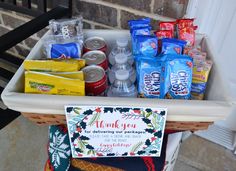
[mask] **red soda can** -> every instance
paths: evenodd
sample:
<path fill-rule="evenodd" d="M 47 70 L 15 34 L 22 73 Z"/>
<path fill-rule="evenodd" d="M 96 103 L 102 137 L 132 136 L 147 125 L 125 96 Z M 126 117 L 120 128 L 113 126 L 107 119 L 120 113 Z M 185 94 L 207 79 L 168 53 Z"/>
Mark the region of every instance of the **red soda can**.
<path fill-rule="evenodd" d="M 96 65 L 101 66 L 106 72 L 108 68 L 108 63 L 107 58 L 105 53 L 99 50 L 95 50 L 93 51 L 89 51 L 84 54 L 84 55 L 80 58 L 85 59 L 86 63 L 86 65 L 90 66 L 91 65 Z"/>
<path fill-rule="evenodd" d="M 98 50 L 103 51 L 105 54 L 107 50 L 107 46 L 106 43 L 104 39 L 100 37 L 91 37 L 89 38 L 88 38 L 85 40 L 84 45 L 83 52 L 85 53 L 89 51 Z"/>
<path fill-rule="evenodd" d="M 103 68 L 99 66 L 93 65 L 83 68 L 82 71 L 84 72 L 85 78 L 85 87 L 86 95 L 89 96 L 104 96 L 107 86 L 107 77 Z"/>

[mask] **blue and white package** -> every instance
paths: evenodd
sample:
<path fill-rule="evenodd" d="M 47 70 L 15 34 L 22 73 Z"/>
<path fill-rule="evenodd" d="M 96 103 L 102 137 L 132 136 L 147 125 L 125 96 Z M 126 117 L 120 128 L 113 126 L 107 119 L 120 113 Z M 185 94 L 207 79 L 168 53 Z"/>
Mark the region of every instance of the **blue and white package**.
<path fill-rule="evenodd" d="M 54 59 L 79 59 L 81 58 L 82 48 L 82 39 L 77 38 L 69 39 L 64 40 L 63 36 L 59 35 L 50 35 L 43 39 L 44 51 L 47 58 Z"/>
<path fill-rule="evenodd" d="M 137 77 L 138 91 L 139 97 L 148 98 L 160 98 L 160 85 L 161 67 L 161 62 L 154 58 L 152 59 L 141 59 L 138 61 L 137 70 Z"/>
<path fill-rule="evenodd" d="M 76 58 L 80 58 L 81 56 L 80 45 L 78 43 L 70 42 L 72 43 L 58 44 L 51 44 L 50 47 L 50 54 L 48 54 L 48 57 L 54 59 L 65 59 Z"/>
<path fill-rule="evenodd" d="M 170 38 L 165 38 L 161 40 L 162 44 L 161 42 L 162 46 L 161 53 L 164 54 L 182 54 L 185 46 L 187 42 L 186 41 Z"/>
<path fill-rule="evenodd" d="M 146 27 L 150 25 L 151 19 L 149 18 L 141 18 L 143 19 L 134 20 L 130 20 L 129 19 L 128 24 L 130 28 L 130 29 L 144 27 Z"/>
<path fill-rule="evenodd" d="M 161 84 L 161 98 L 174 99 L 190 99 L 191 94 L 192 74 L 193 61 L 191 57 L 185 55 L 169 54 L 165 57 L 166 61 L 162 63 Z"/>
<path fill-rule="evenodd" d="M 133 55 L 138 56 L 144 56 L 155 57 L 157 55 L 158 49 L 158 41 L 156 36 L 148 35 L 138 35 L 133 38 L 133 46 L 132 44 L 133 50 Z"/>

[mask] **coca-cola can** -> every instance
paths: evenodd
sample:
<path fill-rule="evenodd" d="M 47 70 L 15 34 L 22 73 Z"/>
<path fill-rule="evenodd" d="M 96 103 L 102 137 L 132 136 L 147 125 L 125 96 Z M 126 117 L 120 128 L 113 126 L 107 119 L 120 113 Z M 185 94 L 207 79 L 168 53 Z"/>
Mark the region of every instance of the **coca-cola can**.
<path fill-rule="evenodd" d="M 107 50 L 107 46 L 106 43 L 104 39 L 100 37 L 91 37 L 89 38 L 88 38 L 85 40 L 84 45 L 83 52 L 85 53 L 89 51 L 98 50 L 103 51 L 105 54 Z"/>
<path fill-rule="evenodd" d="M 83 68 L 82 71 L 84 72 L 85 80 L 85 87 L 86 95 L 89 96 L 104 96 L 107 86 L 107 77 L 105 73 L 105 71 L 102 67 L 94 65 L 93 65 Z"/>
<path fill-rule="evenodd" d="M 80 58 L 85 59 L 86 63 L 86 65 L 90 66 L 91 65 L 96 65 L 101 66 L 106 72 L 108 68 L 108 63 L 107 58 L 105 53 L 99 50 L 93 50 L 95 51 L 90 51 L 85 53 L 85 54 Z"/>

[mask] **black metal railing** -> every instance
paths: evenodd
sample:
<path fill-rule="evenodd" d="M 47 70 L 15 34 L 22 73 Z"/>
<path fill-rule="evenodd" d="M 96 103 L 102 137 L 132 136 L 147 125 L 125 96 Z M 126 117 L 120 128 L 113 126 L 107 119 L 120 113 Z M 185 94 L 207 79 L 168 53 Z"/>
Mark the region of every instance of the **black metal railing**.
<path fill-rule="evenodd" d="M 0 95 L 6 85 L 14 74 L 14 73 L 24 60 L 8 54 L 4 52 L 12 47 L 13 47 L 20 42 L 26 39 L 35 33 L 46 27 L 51 19 L 56 19 L 61 18 L 66 16 L 70 17 L 72 14 L 72 0 L 63 1 L 63 0 L 54 1 L 40 0 L 20 0 L 22 1 L 14 0 L 0 0 L 0 8 L 13 11 L 24 14 L 36 17 L 30 21 L 14 29 L 5 34 L 0 37 Z M 0 97 L 0 129 L 5 126 L 13 120 L 20 115 L 20 113 L 6 108 Z"/>
<path fill-rule="evenodd" d="M 62 6 L 67 7 L 70 11 L 71 13 L 72 9 L 72 0 L 0 0 L 0 8 L 1 8 L 18 12 L 24 14 L 36 17 L 40 15 L 57 6 Z"/>

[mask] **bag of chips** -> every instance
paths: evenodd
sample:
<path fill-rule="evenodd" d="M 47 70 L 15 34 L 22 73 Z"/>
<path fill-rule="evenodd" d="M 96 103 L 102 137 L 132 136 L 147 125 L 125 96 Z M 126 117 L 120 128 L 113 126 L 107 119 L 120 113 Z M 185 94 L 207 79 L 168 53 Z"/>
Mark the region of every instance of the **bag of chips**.
<path fill-rule="evenodd" d="M 153 59 L 141 59 L 138 61 L 137 70 L 137 77 L 138 91 L 139 97 L 148 98 L 160 98 L 160 84 L 161 66 L 161 61 L 160 61 L 155 58 L 151 58 Z"/>
<path fill-rule="evenodd" d="M 158 41 L 156 36 L 154 36 L 148 35 L 150 36 L 144 35 L 138 35 L 133 38 L 133 55 L 138 56 L 144 56 L 153 57 L 157 55 L 158 49 Z"/>
<path fill-rule="evenodd" d="M 165 38 L 163 39 L 162 40 L 162 48 L 161 53 L 164 54 L 182 54 L 185 46 L 186 44 L 186 42 L 181 40 L 170 38 Z"/>
<path fill-rule="evenodd" d="M 174 21 L 170 22 L 169 20 L 168 22 L 164 21 L 165 22 L 160 22 L 159 25 L 160 30 L 167 30 L 171 31 L 171 34 L 173 38 L 175 34 L 175 26 L 176 22 Z"/>
<path fill-rule="evenodd" d="M 161 84 L 161 98 L 172 99 L 190 99 L 191 86 L 192 80 L 192 73 L 193 61 L 191 57 L 185 55 L 169 54 L 162 57 L 163 59 L 164 57 L 164 62 L 162 63 Z"/>

